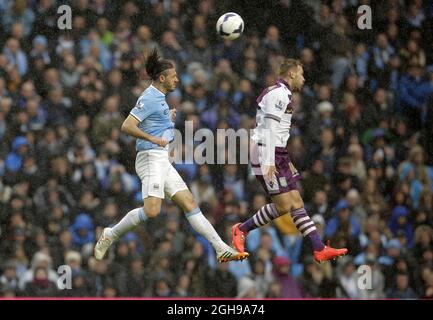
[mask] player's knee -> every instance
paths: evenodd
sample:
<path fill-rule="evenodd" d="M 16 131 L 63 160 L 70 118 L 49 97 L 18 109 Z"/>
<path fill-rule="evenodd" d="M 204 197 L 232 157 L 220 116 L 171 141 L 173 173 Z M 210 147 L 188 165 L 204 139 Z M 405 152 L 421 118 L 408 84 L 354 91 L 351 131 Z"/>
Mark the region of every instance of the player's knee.
<path fill-rule="evenodd" d="M 198 207 L 197 203 L 193 200 L 192 200 L 189 202 L 184 203 L 184 208 L 182 208 L 184 212 L 189 212 L 197 208 Z"/>
<path fill-rule="evenodd" d="M 299 197 L 295 197 L 295 199 L 293 199 L 293 203 L 292 210 L 299 209 L 299 208 L 303 208 L 304 206 L 304 202 L 300 196 Z"/>
<path fill-rule="evenodd" d="M 301 196 L 297 193 L 290 193 L 288 198 L 286 198 L 282 201 L 275 201 L 276 208 L 279 215 L 283 215 L 284 214 L 289 213 L 294 210 L 297 209 L 304 207 L 304 203 Z"/>
<path fill-rule="evenodd" d="M 192 193 L 188 192 L 183 192 L 178 194 L 177 194 L 175 198 L 173 198 L 175 201 L 181 208 L 184 212 L 189 212 L 197 208 L 198 206 L 193 197 Z"/>
<path fill-rule="evenodd" d="M 284 203 L 282 204 L 276 204 L 276 208 L 279 215 L 282 215 L 288 213 L 292 210 L 293 206 L 289 203 Z"/>
<path fill-rule="evenodd" d="M 291 210 L 295 210 L 301 208 L 305 207 L 304 206 L 304 203 L 302 199 L 303 198 L 298 198 L 300 199 L 295 199 L 293 202 L 293 204 Z"/>
<path fill-rule="evenodd" d="M 160 211 L 161 211 L 159 206 L 152 205 L 154 206 L 149 206 L 143 207 L 145 214 L 150 218 L 154 218 L 159 215 Z"/>
<path fill-rule="evenodd" d="M 290 206 L 289 211 L 292 211 L 304 207 L 304 203 L 302 198 L 299 192 L 293 192 L 291 193 L 290 194 L 290 200 L 289 202 Z"/>

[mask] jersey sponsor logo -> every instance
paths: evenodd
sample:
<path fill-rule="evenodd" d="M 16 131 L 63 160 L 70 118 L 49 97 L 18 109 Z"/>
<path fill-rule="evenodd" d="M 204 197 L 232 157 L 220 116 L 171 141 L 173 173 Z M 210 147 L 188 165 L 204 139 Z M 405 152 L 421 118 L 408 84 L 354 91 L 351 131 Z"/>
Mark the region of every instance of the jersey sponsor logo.
<path fill-rule="evenodd" d="M 283 108 L 283 102 L 280 100 L 279 99 L 278 103 L 275 104 L 275 107 L 276 109 L 281 111 Z"/>

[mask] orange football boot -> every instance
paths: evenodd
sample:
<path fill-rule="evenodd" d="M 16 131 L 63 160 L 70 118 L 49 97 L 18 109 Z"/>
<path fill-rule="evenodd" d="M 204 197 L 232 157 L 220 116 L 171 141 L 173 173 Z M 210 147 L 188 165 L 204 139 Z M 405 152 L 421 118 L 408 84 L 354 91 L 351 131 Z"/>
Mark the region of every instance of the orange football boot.
<path fill-rule="evenodd" d="M 239 229 L 239 227 L 241 223 L 236 223 L 232 228 L 232 245 L 239 253 L 245 252 L 245 243 L 246 237 L 248 234 L 248 232 L 244 232 Z"/>
<path fill-rule="evenodd" d="M 346 255 L 348 251 L 347 248 L 336 249 L 329 246 L 329 240 L 326 246 L 320 251 L 314 251 L 314 258 L 316 262 L 321 263 L 330 260 L 338 258 L 338 257 Z"/>

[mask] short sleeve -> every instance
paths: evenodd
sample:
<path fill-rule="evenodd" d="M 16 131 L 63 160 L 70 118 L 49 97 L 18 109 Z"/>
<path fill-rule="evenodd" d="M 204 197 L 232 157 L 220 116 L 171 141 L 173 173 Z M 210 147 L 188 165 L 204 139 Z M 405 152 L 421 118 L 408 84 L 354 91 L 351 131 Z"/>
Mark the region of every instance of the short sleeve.
<path fill-rule="evenodd" d="M 267 93 L 263 102 L 264 105 L 262 109 L 264 113 L 264 117 L 273 119 L 279 122 L 282 116 L 285 112 L 286 108 L 290 101 L 289 97 L 287 92 L 281 88 L 276 89 L 272 90 Z"/>
<path fill-rule="evenodd" d="M 153 110 L 152 104 L 146 104 L 143 99 L 139 99 L 136 104 L 135 106 L 130 112 L 131 115 L 141 122 L 144 120 L 153 113 L 154 109 Z"/>

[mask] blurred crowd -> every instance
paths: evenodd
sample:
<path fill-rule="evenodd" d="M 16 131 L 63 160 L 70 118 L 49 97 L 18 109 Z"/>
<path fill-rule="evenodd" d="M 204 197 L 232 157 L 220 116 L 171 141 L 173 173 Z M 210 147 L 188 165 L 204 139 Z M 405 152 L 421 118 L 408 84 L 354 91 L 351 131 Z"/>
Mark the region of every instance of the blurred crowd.
<path fill-rule="evenodd" d="M 128 0 L 0 0 L 0 296 L 144 296 L 163 297 L 182 296 L 246 297 L 433 298 L 433 2 L 416 0 L 245 1 L 187 0 L 140 1 Z M 256 99 L 262 89 L 277 80 L 278 65 L 286 57 L 298 57 L 304 65 L 306 84 L 302 92 L 294 93 L 295 105 L 289 148 L 295 165 L 303 176 L 300 186 L 307 210 L 326 241 L 337 247 L 349 247 L 349 256 L 321 265 L 314 262 L 309 245 L 302 238 L 287 215 L 250 234 L 246 242 L 250 260 L 219 265 L 210 244 L 191 229 L 179 208 L 167 200 L 160 215 L 122 238 L 109 253 L 108 259 L 97 261 L 92 257 L 92 246 L 104 227 L 113 225 L 130 210 L 142 205 L 140 182 L 134 170 L 134 140 L 120 133 L 121 123 L 149 83 L 143 64 L 147 52 L 156 46 L 165 58 L 174 60 L 181 81 L 178 89 L 166 97 L 170 106 L 178 110 L 176 127 L 183 131 L 186 121 L 192 121 L 195 129 L 251 128 L 255 126 Z M 247 165 L 219 165 L 175 164 L 207 217 L 227 242 L 232 224 L 245 220 L 268 202 Z M 214 30 L 217 17 L 230 10 L 239 13 L 245 20 L 245 33 L 235 41 L 220 39 Z M 357 28 L 357 7 L 368 3 L 372 9 L 372 29 Z M 72 9 L 72 29 L 59 29 L 57 7 L 68 3 Z M 59 290 L 60 265 L 68 265 L 72 271 L 72 290 Z"/>

